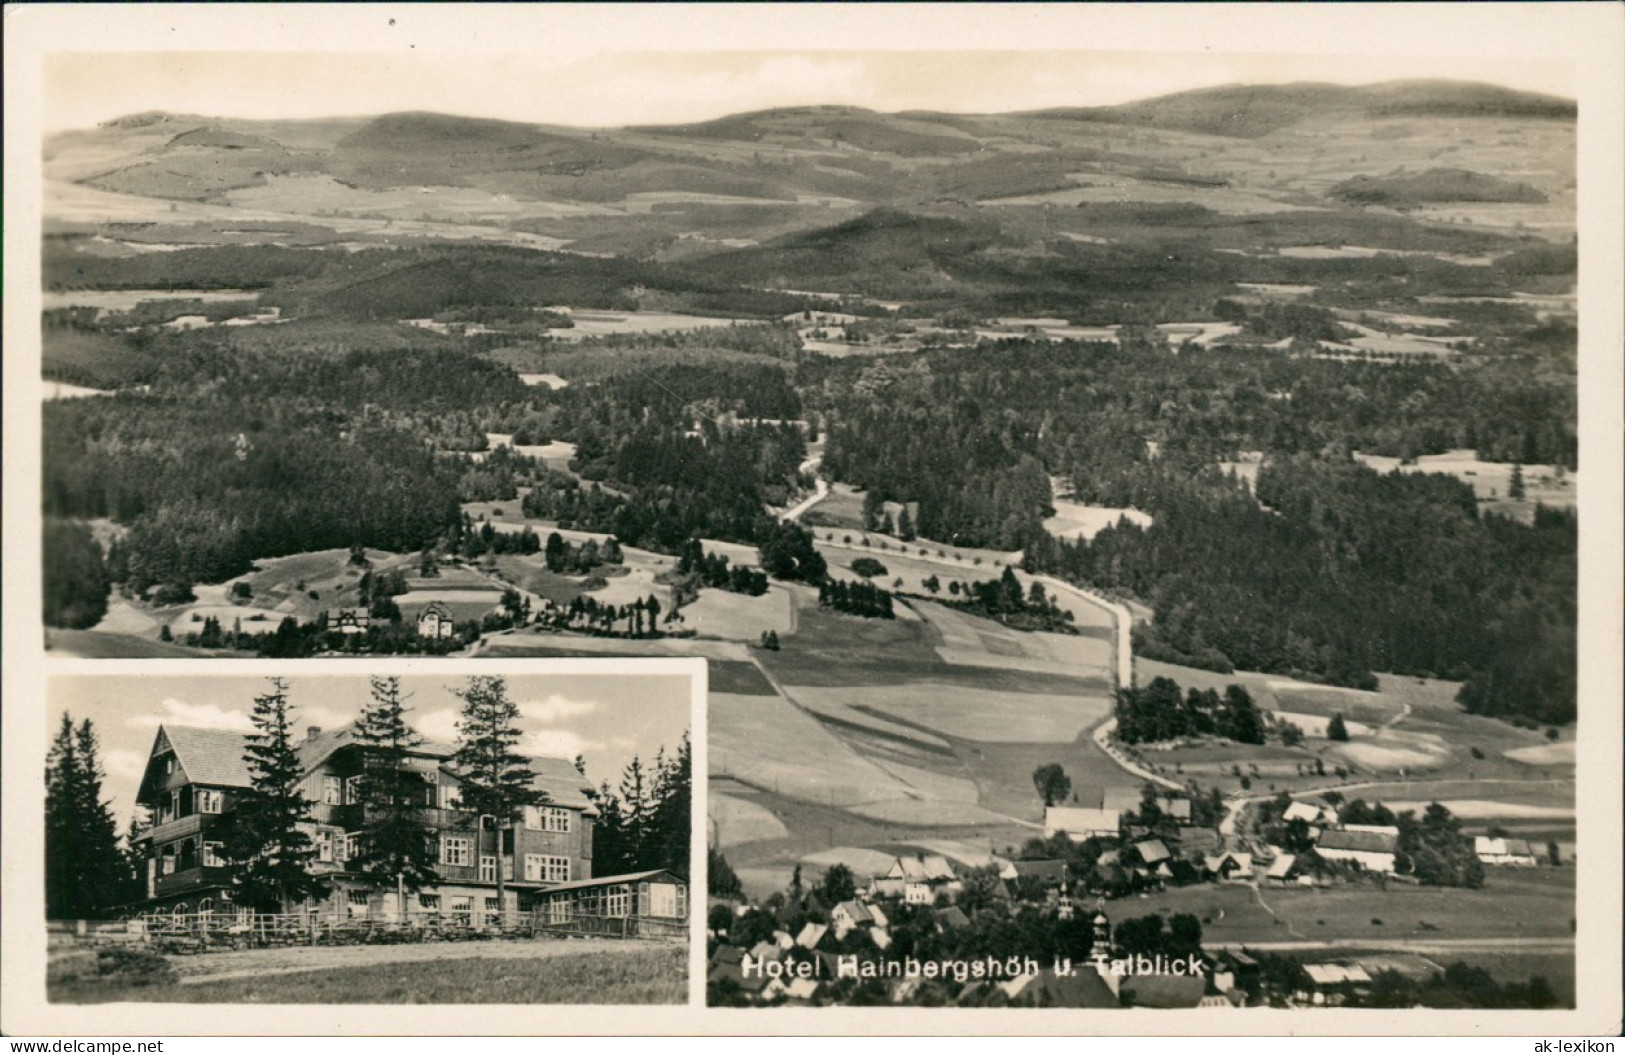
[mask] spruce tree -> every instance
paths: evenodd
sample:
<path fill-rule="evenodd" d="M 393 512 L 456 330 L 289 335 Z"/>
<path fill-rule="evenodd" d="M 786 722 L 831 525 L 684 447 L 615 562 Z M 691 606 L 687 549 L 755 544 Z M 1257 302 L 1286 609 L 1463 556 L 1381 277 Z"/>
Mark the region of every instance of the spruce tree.
<path fill-rule="evenodd" d="M 650 819 L 650 831 L 646 836 L 647 855 L 640 867 L 664 869 L 685 878 L 689 875 L 689 852 L 692 824 L 691 741 L 685 732 L 674 754 L 658 767 L 655 776 L 654 805 Z"/>
<path fill-rule="evenodd" d="M 404 720 L 408 709 L 397 677 L 371 679 L 372 699 L 357 725 L 355 738 L 365 749 L 360 795 L 365 817 L 359 856 L 351 864 L 374 881 L 395 888 L 404 914 L 406 895 L 438 882 L 431 828 L 425 821 L 425 780 L 412 768 L 411 751 L 424 741 Z"/>
<path fill-rule="evenodd" d="M 303 771 L 293 740 L 294 720 L 283 679 L 271 678 L 271 691 L 256 698 L 251 720 L 256 731 L 248 737 L 243 757 L 252 785 L 224 825 L 223 854 L 233 864 L 233 901 L 262 912 L 282 912 L 289 904 L 325 895 L 329 884 L 308 870 L 316 852 L 311 837 L 301 826 L 310 820 L 309 805 L 302 792 Z"/>
<path fill-rule="evenodd" d="M 499 910 L 505 913 L 505 880 L 501 857 L 501 832 L 525 806 L 540 805 L 547 797 L 534 786 L 535 775 L 527 758 L 516 749 L 522 735 L 517 725 L 520 710 L 508 697 L 504 678 L 493 676 L 474 676 L 456 694 L 464 703 L 458 726 L 459 741 L 455 761 L 463 781 L 462 803 L 464 810 L 495 818 L 498 854 L 496 881 Z"/>
<path fill-rule="evenodd" d="M 70 715 L 64 715 L 47 757 L 46 779 L 45 868 L 46 913 L 49 919 L 99 918 L 108 914 L 110 909 L 133 896 L 131 868 L 119 845 L 116 823 L 102 796 L 102 774 L 96 736 L 88 718 L 75 729 Z"/>

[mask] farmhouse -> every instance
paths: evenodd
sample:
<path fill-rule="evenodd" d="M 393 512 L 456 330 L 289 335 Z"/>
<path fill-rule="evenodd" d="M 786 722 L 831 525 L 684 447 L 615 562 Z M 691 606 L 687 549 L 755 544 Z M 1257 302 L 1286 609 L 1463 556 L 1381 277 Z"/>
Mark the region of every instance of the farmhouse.
<path fill-rule="evenodd" d="M 1536 855 L 1526 840 L 1511 838 L 1495 838 L 1477 835 L 1474 840 L 1474 852 L 1482 864 L 1493 865 L 1533 866 L 1537 864 Z"/>
<path fill-rule="evenodd" d="M 1114 838 L 1118 836 L 1121 826 L 1121 812 L 1116 810 L 1070 807 L 1048 807 L 1045 812 L 1044 834 L 1047 838 L 1063 832 L 1073 840 L 1080 842 L 1092 838 Z"/>
<path fill-rule="evenodd" d="M 1315 1004 L 1337 1005 L 1343 1003 L 1350 994 L 1370 987 L 1372 980 L 1369 974 L 1359 964 L 1322 963 L 1303 965 L 1302 987 L 1298 993 L 1299 997 Z"/>
<path fill-rule="evenodd" d="M 546 804 L 525 808 L 498 831 L 482 826 L 478 815 L 461 807 L 461 781 L 451 746 L 429 742 L 412 749 L 408 767 L 422 782 L 415 806 L 437 849 L 439 882 L 401 900 L 394 888 L 374 882 L 356 867 L 369 822 L 360 786 L 372 749 L 360 741 L 354 724 L 326 732 L 312 725 L 297 748 L 310 819 L 303 826 L 317 850 L 309 868 L 331 882 L 330 894 L 321 904 L 283 905 L 283 911 L 303 910 L 329 917 L 421 922 L 433 919 L 478 927 L 498 922 L 497 875 L 501 867 L 505 888 L 503 915 L 546 909 L 553 916 L 594 911 L 609 917 L 687 918 L 687 884 L 663 872 L 593 879 L 592 832 L 597 813 L 587 795 L 591 787 L 567 759 L 535 757 L 528 760 Z M 236 732 L 165 725 L 157 732 L 136 798 L 151 814 L 151 825 L 133 844 L 144 865 L 146 890 L 139 910 L 187 914 L 231 911 L 232 872 L 223 854 L 223 829 L 253 785 L 244 757 L 247 736 Z M 543 892 L 560 892 L 567 899 L 543 899 Z"/>
<path fill-rule="evenodd" d="M 366 607 L 342 607 L 331 611 L 328 615 L 328 628 L 346 635 L 367 633 L 370 626 L 370 613 Z"/>
<path fill-rule="evenodd" d="M 1282 822 L 1300 820 L 1312 826 L 1325 826 L 1335 824 L 1337 820 L 1337 814 L 1329 807 L 1294 800 L 1282 814 Z"/>
<path fill-rule="evenodd" d="M 453 637 L 455 631 L 452 614 L 446 606 L 437 600 L 425 606 L 419 613 L 417 620 L 417 632 L 420 637 L 431 639 L 444 639 Z"/>
<path fill-rule="evenodd" d="M 1252 854 L 1243 852 L 1224 852 L 1216 855 L 1209 855 L 1204 858 L 1204 871 L 1218 881 L 1246 881 L 1254 876 Z"/>
<path fill-rule="evenodd" d="M 1316 845 L 1317 854 L 1326 860 L 1355 862 L 1368 871 L 1391 873 L 1395 870 L 1395 854 L 1398 836 L 1380 832 L 1339 829 L 1324 831 Z"/>
<path fill-rule="evenodd" d="M 1066 879 L 1066 866 L 1064 861 L 1056 860 L 1018 860 L 1004 863 L 999 872 L 1000 878 L 1009 881 L 1028 879 L 1036 881 L 1045 889 L 1057 888 L 1063 885 Z"/>

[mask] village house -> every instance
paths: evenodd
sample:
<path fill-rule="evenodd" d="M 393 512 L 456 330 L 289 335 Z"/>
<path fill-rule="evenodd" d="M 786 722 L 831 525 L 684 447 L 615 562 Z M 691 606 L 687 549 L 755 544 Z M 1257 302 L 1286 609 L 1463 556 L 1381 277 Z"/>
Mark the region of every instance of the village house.
<path fill-rule="evenodd" d="M 1047 807 L 1045 813 L 1044 834 L 1047 838 L 1063 832 L 1076 843 L 1092 838 L 1116 838 L 1120 833 L 1122 815 L 1120 811 L 1082 807 Z"/>
<path fill-rule="evenodd" d="M 1064 861 L 1056 860 L 1018 860 L 1003 862 L 998 873 L 1001 879 L 1010 882 L 1017 882 L 1024 879 L 1036 882 L 1045 890 L 1061 887 L 1066 882 L 1066 866 Z"/>
<path fill-rule="evenodd" d="M 1316 845 L 1316 851 L 1322 859 L 1333 861 L 1347 861 L 1359 864 L 1364 870 L 1382 873 L 1394 873 L 1397 841 L 1397 835 L 1379 831 L 1360 831 L 1344 829 L 1333 829 L 1322 833 Z"/>
<path fill-rule="evenodd" d="M 1351 994 L 1369 989 L 1373 978 L 1357 963 L 1319 963 L 1303 965 L 1299 987 L 1294 996 L 1301 1001 L 1319 1006 L 1336 1006 L 1344 1003 Z"/>
<path fill-rule="evenodd" d="M 417 633 L 419 637 L 433 640 L 452 638 L 456 632 L 451 611 L 441 601 L 433 601 L 420 610 L 417 619 Z"/>
<path fill-rule="evenodd" d="M 538 757 L 528 759 L 545 804 L 526 808 L 498 828 L 461 806 L 461 780 L 451 746 L 427 742 L 411 750 L 407 765 L 421 779 L 420 820 L 432 834 L 439 882 L 401 899 L 393 886 L 364 875 L 356 867 L 368 821 L 361 785 L 371 749 L 357 739 L 354 723 L 330 732 L 311 726 L 297 748 L 309 818 L 303 826 L 316 849 L 310 870 L 330 881 L 330 892 L 322 902 L 283 906 L 285 911 L 306 911 L 326 918 L 489 925 L 498 921 L 497 878 L 500 867 L 505 889 L 504 917 L 546 909 L 552 919 L 578 911 L 621 917 L 687 918 L 687 888 L 681 879 L 661 872 L 596 878 L 592 876 L 592 832 L 597 813 L 587 795 L 590 785 L 567 759 Z M 223 855 L 222 830 L 253 784 L 244 758 L 247 736 L 238 732 L 165 725 L 157 732 L 136 798 L 149 812 L 152 824 L 133 843 L 143 862 L 146 890 L 138 911 L 177 914 L 248 911 L 231 904 L 232 870 Z"/>
<path fill-rule="evenodd" d="M 1293 801 L 1282 814 L 1282 822 L 1300 820 L 1309 825 L 1323 827 L 1335 825 L 1337 821 L 1337 814 L 1331 807 L 1300 801 Z"/>
<path fill-rule="evenodd" d="M 345 635 L 366 634 L 370 627 L 370 613 L 366 607 L 343 607 L 329 611 L 327 619 L 328 629 Z"/>
<path fill-rule="evenodd" d="M 1204 870 L 1206 874 L 1220 882 L 1242 882 L 1252 879 L 1254 875 L 1252 854 L 1243 852 L 1223 852 L 1204 857 Z"/>
<path fill-rule="evenodd" d="M 1533 866 L 1537 864 L 1537 857 L 1529 843 L 1524 839 L 1477 836 L 1474 839 L 1474 852 L 1482 864 L 1493 865 Z"/>

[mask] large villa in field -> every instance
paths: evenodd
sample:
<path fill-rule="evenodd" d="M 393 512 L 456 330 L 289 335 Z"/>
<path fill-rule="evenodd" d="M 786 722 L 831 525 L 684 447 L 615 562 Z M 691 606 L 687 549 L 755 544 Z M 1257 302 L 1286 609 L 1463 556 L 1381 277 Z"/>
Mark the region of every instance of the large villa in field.
<path fill-rule="evenodd" d="M 328 919 L 436 922 L 482 927 L 498 921 L 498 868 L 502 870 L 503 919 L 539 912 L 554 920 L 582 916 L 683 920 L 688 912 L 686 882 L 664 871 L 600 877 L 592 875 L 594 808 L 587 779 L 565 758 L 533 757 L 528 760 L 545 804 L 525 808 L 508 824 L 495 829 L 461 804 L 462 782 L 449 745 L 426 743 L 413 749 L 408 764 L 422 779 L 420 818 L 435 842 L 438 884 L 407 894 L 403 905 L 393 883 L 380 883 L 353 867 L 367 822 L 359 788 L 369 748 L 356 739 L 354 724 L 328 732 L 311 726 L 298 749 L 310 819 L 305 827 L 317 851 L 310 868 L 331 882 L 324 901 L 282 906 Z M 222 855 L 221 827 L 252 785 L 244 756 L 247 737 L 238 732 L 165 725 L 158 730 L 138 792 L 137 802 L 151 812 L 151 826 L 134 844 L 144 859 L 145 898 L 133 911 L 179 915 L 239 912 L 231 900 L 231 868 Z"/>

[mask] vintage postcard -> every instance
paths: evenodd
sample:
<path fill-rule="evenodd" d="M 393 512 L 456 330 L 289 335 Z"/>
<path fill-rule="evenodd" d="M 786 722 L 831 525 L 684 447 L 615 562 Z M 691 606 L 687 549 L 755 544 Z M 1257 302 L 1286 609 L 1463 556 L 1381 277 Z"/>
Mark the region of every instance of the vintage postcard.
<path fill-rule="evenodd" d="M 134 1002 L 131 1024 L 231 1033 L 247 1003 L 322 1005 L 303 1028 L 402 1029 L 389 1004 L 435 1004 L 426 1032 L 1553 1033 L 1616 1029 L 1620 1011 L 1620 17 L 1610 5 L 766 5 L 203 7 L 8 11 L 6 672 L 6 1029 L 85 1028 L 87 1008 Z M 519 1004 L 497 1020 L 463 1004 Z M 570 1023 L 524 1005 L 570 1004 Z"/>

